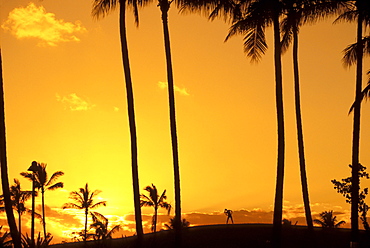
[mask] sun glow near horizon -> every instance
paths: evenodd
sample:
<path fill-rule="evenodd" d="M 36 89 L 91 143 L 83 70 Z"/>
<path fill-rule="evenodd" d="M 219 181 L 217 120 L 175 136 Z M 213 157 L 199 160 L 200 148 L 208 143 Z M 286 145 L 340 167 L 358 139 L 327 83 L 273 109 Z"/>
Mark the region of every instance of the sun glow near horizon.
<path fill-rule="evenodd" d="M 67 234 L 63 227 L 76 231 L 83 228 L 83 213 L 73 210 L 61 210 L 61 206 L 68 201 L 69 192 L 74 191 L 88 183 L 90 188 L 101 190 L 100 199 L 107 200 L 108 206 L 97 211 L 109 217 L 111 225 L 122 223 L 124 230 L 122 235 L 131 235 L 134 229 L 130 142 L 125 91 L 116 12 L 99 21 L 92 20 L 90 3 L 67 0 L 60 4 L 52 1 L 32 2 L 21 0 L 16 3 L 9 1 L 3 2 L 0 14 L 4 77 L 9 175 L 10 183 L 15 178 L 21 179 L 22 189 L 30 189 L 30 182 L 20 177 L 19 172 L 26 171 L 33 160 L 48 163 L 48 172 L 63 171 L 64 189 L 46 193 L 46 204 L 49 208 L 48 226 L 53 235 L 62 237 Z M 179 15 L 174 7 L 170 13 L 170 28 L 176 96 L 176 109 L 178 132 L 183 216 L 193 225 L 225 222 L 225 217 L 222 212 L 224 208 L 234 209 L 236 222 L 271 221 L 276 172 L 276 129 L 273 60 L 272 44 L 259 64 L 250 64 L 243 52 L 241 36 L 224 43 L 229 26 L 220 20 L 212 22 L 197 14 Z M 351 149 L 352 116 L 347 114 L 354 97 L 354 68 L 344 69 L 341 63 L 341 51 L 355 40 L 355 24 L 333 25 L 328 21 L 312 26 L 303 26 L 300 32 L 300 63 L 302 106 L 308 181 L 312 208 L 315 216 L 323 210 L 334 210 L 340 219 L 349 223 L 349 204 L 334 190 L 330 180 L 344 178 L 350 175 L 349 168 Z M 163 37 L 159 9 L 153 5 L 140 10 L 140 27 L 136 28 L 131 14 L 127 17 L 129 48 L 134 91 L 139 159 L 140 190 L 154 182 L 160 192 L 167 190 L 168 202 L 174 204 L 173 173 L 168 111 L 168 102 Z M 283 57 L 284 100 L 286 131 L 286 163 L 284 217 L 304 223 L 296 141 L 291 54 L 290 49 Z M 364 152 L 370 148 L 370 131 L 365 124 L 370 122 L 369 105 L 364 103 L 361 136 L 361 164 L 370 165 L 370 158 Z M 145 230 L 149 232 L 152 209 L 142 208 Z M 33 33 L 21 36 L 16 33 L 24 27 Z M 170 217 L 161 212 L 160 218 L 161 224 L 167 223 Z M 266 34 L 269 45 L 272 40 L 272 33 L 269 29 Z M 24 216 L 25 232 L 30 217 Z M 365 58 L 364 69 L 370 67 L 369 61 Z M 362 182 L 363 187 L 370 187 L 370 182 Z M 27 22 L 28 18 L 33 18 L 35 22 Z M 45 35 L 53 31 L 56 35 Z"/>

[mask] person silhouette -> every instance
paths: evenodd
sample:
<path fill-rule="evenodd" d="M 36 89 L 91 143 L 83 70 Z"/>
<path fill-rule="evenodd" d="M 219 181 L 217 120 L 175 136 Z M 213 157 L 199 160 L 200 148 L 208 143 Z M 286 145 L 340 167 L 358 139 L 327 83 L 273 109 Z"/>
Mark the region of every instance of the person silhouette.
<path fill-rule="evenodd" d="M 225 209 L 224 212 L 227 217 L 226 223 L 227 225 L 230 219 L 231 221 L 231 223 L 234 224 L 232 216 L 233 211 L 231 210 Z"/>

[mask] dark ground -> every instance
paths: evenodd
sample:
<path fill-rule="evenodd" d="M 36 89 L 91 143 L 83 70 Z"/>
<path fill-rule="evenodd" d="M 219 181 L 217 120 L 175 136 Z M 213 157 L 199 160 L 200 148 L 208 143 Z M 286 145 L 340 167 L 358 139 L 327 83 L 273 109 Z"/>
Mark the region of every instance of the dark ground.
<path fill-rule="evenodd" d="M 270 240 L 272 229 L 272 224 L 231 224 L 229 225 L 215 225 L 191 227 L 185 230 L 183 234 L 183 248 L 267 248 L 271 247 Z M 329 230 L 325 230 L 321 228 L 315 228 L 314 237 L 310 236 L 305 226 L 292 226 L 283 228 L 283 248 L 350 248 L 350 230 L 341 228 Z M 142 248 L 174 248 L 174 233 L 171 231 L 161 231 L 154 234 L 144 234 L 144 244 Z M 105 246 L 92 241 L 87 242 L 88 248 L 134 248 L 136 237 L 129 237 L 111 240 Z M 360 243 L 359 248 L 370 248 L 370 235 L 367 235 L 364 231 L 360 231 Z M 83 242 L 71 243 L 53 245 L 51 248 L 84 248 Z"/>

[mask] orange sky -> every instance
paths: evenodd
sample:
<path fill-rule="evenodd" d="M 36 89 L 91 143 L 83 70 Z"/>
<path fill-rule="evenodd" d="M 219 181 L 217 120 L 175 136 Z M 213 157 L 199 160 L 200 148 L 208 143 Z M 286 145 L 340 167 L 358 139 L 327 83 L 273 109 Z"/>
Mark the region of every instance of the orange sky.
<path fill-rule="evenodd" d="M 88 182 L 92 189 L 102 189 L 101 198 L 108 201 L 108 206 L 98 210 L 114 221 L 128 221 L 133 211 L 129 135 L 126 108 L 126 102 L 118 32 L 118 11 L 114 12 L 101 21 L 92 20 L 90 1 L 0 1 L 1 43 L 3 56 L 9 171 L 10 180 L 21 178 L 19 173 L 26 170 L 33 160 L 47 163 L 49 173 L 61 170 L 66 173 L 61 179 L 65 184 L 65 189 L 46 193 L 46 204 L 51 208 L 49 230 L 55 236 L 61 236 L 63 228 L 71 230 L 72 217 L 59 208 L 68 200 L 69 192 L 78 189 Z M 193 224 L 198 221 L 190 213 L 198 213 L 208 223 L 206 216 L 221 212 L 224 208 L 249 211 L 256 209 L 265 215 L 264 221 L 270 222 L 275 189 L 277 137 L 275 108 L 272 34 L 270 29 L 267 33 L 269 49 L 259 64 L 251 64 L 243 53 L 241 36 L 224 43 L 229 25 L 219 20 L 212 22 L 197 14 L 180 15 L 173 5 L 169 18 L 175 84 L 177 85 L 176 100 L 183 211 Z M 355 25 L 345 24 L 332 25 L 330 21 L 313 26 L 302 27 L 300 35 L 300 66 L 303 120 L 310 198 L 314 214 L 333 209 L 348 219 L 349 206 L 333 188 L 330 180 L 349 176 L 348 164 L 351 160 L 351 138 L 352 116 L 347 114 L 354 97 L 355 70 L 343 68 L 341 61 L 341 51 L 349 44 L 355 42 Z M 136 29 L 131 13 L 128 17 L 128 39 L 135 99 L 138 135 L 140 184 L 141 189 L 153 182 L 160 191 L 167 189 L 168 201 L 174 204 L 172 160 L 170 144 L 163 37 L 159 9 L 153 4 L 140 11 L 140 26 Z M 291 50 L 283 58 L 284 97 L 286 130 L 286 170 L 284 199 L 287 218 L 302 216 L 302 201 L 299 174 L 294 113 Z M 361 138 L 361 164 L 370 166 L 370 158 L 366 153 L 370 149 L 369 106 L 365 104 L 363 111 Z M 27 190 L 31 187 L 30 182 L 21 179 L 22 187 Z M 369 69 L 369 62 L 365 59 L 364 73 Z M 152 209 L 144 208 L 143 214 L 151 214 Z M 253 221 L 239 217 L 238 222 Z M 77 230 L 83 228 L 76 223 Z"/>

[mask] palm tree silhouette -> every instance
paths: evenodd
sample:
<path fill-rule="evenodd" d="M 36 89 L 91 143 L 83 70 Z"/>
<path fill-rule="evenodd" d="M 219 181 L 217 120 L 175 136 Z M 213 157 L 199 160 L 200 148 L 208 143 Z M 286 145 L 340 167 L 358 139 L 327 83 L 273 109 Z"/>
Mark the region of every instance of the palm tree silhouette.
<path fill-rule="evenodd" d="M 166 0 L 158 0 L 158 5 L 160 8 L 163 27 L 164 40 L 167 68 L 168 93 L 169 97 L 169 104 L 170 124 L 171 134 L 172 150 L 173 160 L 174 174 L 175 206 L 175 229 L 177 233 L 177 239 L 181 238 L 180 237 L 181 231 L 181 211 L 180 178 L 179 162 L 178 145 L 176 118 L 175 104 L 174 85 L 172 65 L 172 61 L 171 52 L 169 31 L 168 24 L 168 12 L 172 1 Z M 181 242 L 178 239 L 177 242 Z"/>
<path fill-rule="evenodd" d="M 175 218 L 170 218 L 170 220 L 168 224 L 165 224 L 165 226 L 168 230 L 175 229 L 176 225 L 176 221 Z M 186 228 L 190 226 L 190 222 L 188 221 L 184 218 L 183 220 L 182 218 L 181 224 L 182 228 Z"/>
<path fill-rule="evenodd" d="M 112 239 L 112 235 L 121 229 L 120 225 L 115 225 L 110 231 L 108 228 L 109 221 L 106 217 L 101 214 L 97 212 L 91 212 L 91 215 L 93 220 L 93 224 L 90 225 L 90 227 L 95 229 L 95 235 L 93 236 L 94 240 L 103 240 Z"/>
<path fill-rule="evenodd" d="M 355 103 L 353 107 L 353 119 L 352 154 L 352 169 L 351 173 L 352 177 L 351 208 L 351 242 L 358 243 L 358 230 L 359 226 L 358 219 L 359 189 L 359 179 L 358 175 L 359 169 L 360 128 L 361 110 L 362 84 L 363 50 L 364 46 L 363 37 L 363 28 L 370 24 L 370 2 L 367 0 L 355 0 L 353 1 L 347 1 L 348 10 L 346 11 L 338 17 L 336 21 L 346 21 L 351 22 L 356 21 L 357 25 L 356 46 L 356 55 L 354 60 L 350 57 L 344 57 L 343 63 L 349 66 L 356 63 Z"/>
<path fill-rule="evenodd" d="M 25 203 L 32 195 L 32 191 L 23 191 L 22 192 L 20 183 L 18 179 L 14 179 L 14 184 L 10 186 L 10 191 L 13 210 L 17 211 L 18 217 L 18 231 L 21 236 L 21 226 L 22 228 L 21 221 L 21 216 L 25 213 L 32 213 L 32 210 L 29 209 L 25 207 Z M 40 214 L 36 213 L 35 212 L 35 216 L 41 220 L 42 220 L 42 216 Z M 3 206 L 3 195 L 1 195 L 0 198 L 0 202 Z M 3 207 L 0 207 L 0 212 L 4 212 L 5 211 L 5 207 L 1 206 Z"/>
<path fill-rule="evenodd" d="M 13 242 L 15 248 L 22 248 L 20 236 L 18 232 L 13 211 L 10 191 L 8 174 L 7 157 L 6 142 L 5 123 L 5 119 L 4 96 L 3 78 L 2 63 L 2 59 L 1 46 L 0 49 L 0 119 L 1 117 L 0 124 L 0 161 L 1 181 L 4 199 L 5 208 L 7 219 L 8 224 Z"/>
<path fill-rule="evenodd" d="M 37 163 L 38 169 L 34 174 L 32 173 L 26 172 L 22 172 L 21 175 L 28 179 L 32 181 L 33 175 L 35 175 L 35 183 L 36 183 L 35 187 L 40 190 L 41 190 L 42 204 L 42 216 L 43 222 L 44 238 L 47 236 L 46 227 L 45 204 L 45 191 L 49 190 L 53 190 L 61 188 L 64 186 L 63 182 L 55 182 L 57 181 L 59 177 L 64 175 L 64 172 L 60 171 L 54 172 L 50 178 L 49 179 L 48 174 L 46 170 L 47 164 L 43 163 Z"/>
<path fill-rule="evenodd" d="M 95 202 L 94 199 L 101 191 L 97 190 L 93 191 L 90 191 L 88 187 L 88 183 L 87 182 L 84 188 L 80 188 L 79 191 L 74 191 L 70 193 L 70 197 L 69 198 L 73 201 L 75 202 L 71 203 L 66 203 L 63 205 L 63 209 L 70 208 L 76 209 L 80 209 L 85 211 L 85 219 L 84 236 L 83 238 L 85 242 L 87 239 L 87 223 L 89 211 L 92 209 L 96 209 L 98 207 L 102 206 L 106 206 L 106 201 L 103 201 Z"/>
<path fill-rule="evenodd" d="M 306 169 L 302 121 L 300 94 L 300 84 L 298 60 L 298 36 L 300 27 L 306 23 L 313 23 L 332 14 L 341 7 L 341 2 L 331 1 L 324 2 L 301 0 L 284 0 L 284 18 L 281 22 L 282 42 L 282 54 L 286 51 L 291 43 L 293 43 L 293 65 L 294 79 L 295 101 L 295 108 L 296 120 L 297 134 L 298 148 L 300 168 L 302 191 L 307 225 L 310 230 L 313 231 L 313 226 L 309 200 L 309 196 Z"/>
<path fill-rule="evenodd" d="M 346 223 L 344 222 L 346 221 L 337 221 L 336 216 L 333 215 L 333 210 L 329 211 L 324 211 L 320 213 L 320 219 L 314 219 L 313 222 L 320 225 L 324 228 L 337 228 Z"/>
<path fill-rule="evenodd" d="M 143 235 L 141 212 L 140 203 L 140 193 L 138 171 L 137 139 L 135 118 L 134 101 L 132 82 L 128 52 L 128 48 L 126 30 L 126 9 L 129 5 L 132 7 L 136 23 L 139 24 L 138 11 L 138 6 L 143 6 L 150 0 L 94 0 L 93 4 L 92 15 L 97 18 L 104 17 L 118 6 L 119 4 L 120 28 L 121 52 L 122 56 L 126 90 L 128 114 L 131 142 L 131 151 L 132 173 L 133 186 L 134 204 L 135 213 L 136 233 L 138 237 L 139 246 L 140 246 Z"/>
<path fill-rule="evenodd" d="M 152 230 L 155 234 L 156 230 L 157 219 L 158 209 L 159 207 L 167 210 L 169 215 L 171 209 L 171 205 L 165 201 L 167 198 L 166 194 L 166 190 L 164 190 L 160 197 L 158 193 L 157 189 L 153 183 L 152 186 L 148 186 L 143 190 L 145 190 L 149 193 L 149 197 L 143 194 L 141 194 L 141 198 L 140 205 L 143 206 L 153 207 L 154 209 L 154 214 L 152 220 Z"/>
<path fill-rule="evenodd" d="M 283 192 L 285 153 L 285 138 L 284 115 L 283 101 L 282 80 L 281 48 L 280 33 L 279 18 L 283 10 L 280 0 L 256 0 L 249 4 L 245 12 L 236 11 L 233 18 L 233 24 L 230 29 L 226 40 L 235 35 L 240 34 L 244 35 L 244 50 L 251 59 L 253 61 L 257 62 L 265 52 L 267 48 L 265 36 L 265 29 L 270 26 L 273 26 L 274 54 L 275 84 L 276 109 L 277 117 L 278 142 L 277 163 L 276 189 L 275 194 L 273 222 L 273 247 L 281 247 L 282 216 L 283 204 Z M 240 8 L 241 4 L 235 4 Z"/>

